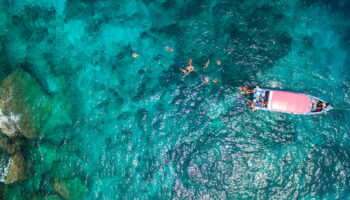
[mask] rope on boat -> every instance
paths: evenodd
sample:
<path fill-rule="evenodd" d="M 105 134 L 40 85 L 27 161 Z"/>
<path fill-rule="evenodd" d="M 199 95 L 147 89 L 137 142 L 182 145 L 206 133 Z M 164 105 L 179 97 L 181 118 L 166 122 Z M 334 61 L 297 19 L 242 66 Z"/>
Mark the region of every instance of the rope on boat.
<path fill-rule="evenodd" d="M 332 109 L 343 110 L 350 110 L 350 108 L 334 108 Z"/>

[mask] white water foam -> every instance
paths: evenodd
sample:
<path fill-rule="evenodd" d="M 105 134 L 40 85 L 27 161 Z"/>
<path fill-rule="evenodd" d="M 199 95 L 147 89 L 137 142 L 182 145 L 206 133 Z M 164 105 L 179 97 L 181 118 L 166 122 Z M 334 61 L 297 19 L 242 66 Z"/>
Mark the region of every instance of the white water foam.
<path fill-rule="evenodd" d="M 2 111 L 0 108 L 0 128 L 6 135 L 10 136 L 14 136 L 19 129 L 20 131 L 20 128 L 17 123 L 19 122 L 20 118 L 20 116 L 18 115 L 16 115 L 11 112 L 10 115 L 11 116 L 6 116 Z"/>
<path fill-rule="evenodd" d="M 3 169 L 1 170 L 0 171 L 0 182 L 5 182 L 7 174 L 8 174 L 8 170 L 13 161 L 13 157 L 12 157 L 9 159 L 8 160 L 3 158 L 2 156 L 2 159 L 0 161 L 0 169 Z M 6 162 L 7 160 L 7 164 Z"/>

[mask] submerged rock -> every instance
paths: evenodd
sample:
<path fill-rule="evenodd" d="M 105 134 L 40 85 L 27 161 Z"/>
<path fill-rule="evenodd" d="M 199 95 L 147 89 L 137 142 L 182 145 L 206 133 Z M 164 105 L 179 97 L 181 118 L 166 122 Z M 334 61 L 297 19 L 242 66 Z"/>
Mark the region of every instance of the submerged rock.
<path fill-rule="evenodd" d="M 72 178 L 74 179 L 57 180 L 53 180 L 52 179 L 51 184 L 53 188 L 62 198 L 66 200 L 81 199 L 84 197 L 87 190 L 84 184 L 81 180 L 80 178 Z"/>
<path fill-rule="evenodd" d="M 44 92 L 36 80 L 28 73 L 22 69 L 19 68 L 5 78 L 2 83 L 0 93 L 0 127 L 3 133 L 4 133 L 9 137 L 13 137 L 21 134 L 27 138 L 31 139 L 37 137 L 40 133 L 42 124 L 48 119 L 51 107 L 48 95 Z"/>
<path fill-rule="evenodd" d="M 4 193 L 5 195 L 5 188 L 3 184 L 1 185 L 0 186 L 0 200 L 5 200 L 6 199 Z"/>
<path fill-rule="evenodd" d="M 8 137 L 5 136 L 0 139 L 0 148 L 6 149 L 8 154 L 13 154 L 20 149 L 19 145 L 21 144 L 15 141 L 11 141 Z"/>
<path fill-rule="evenodd" d="M 2 137 L 0 140 L 0 147 L 6 149 L 8 144 L 9 144 L 9 139 L 6 137 Z"/>
<path fill-rule="evenodd" d="M 58 150 L 54 148 L 54 146 L 47 144 L 42 144 L 36 148 L 35 148 L 31 155 L 32 159 L 39 164 L 38 165 L 34 166 L 35 170 L 37 166 L 38 167 L 45 166 L 45 167 L 39 170 L 45 170 L 42 172 L 46 172 L 51 170 L 53 163 L 59 160 L 61 155 L 60 156 L 60 151 L 56 151 Z M 39 173 L 39 171 L 35 171 L 38 173 Z"/>
<path fill-rule="evenodd" d="M 31 200 L 62 200 L 62 198 L 61 198 L 57 195 L 54 194 L 43 196 L 39 194 L 40 195 L 36 195 L 31 198 Z"/>
<path fill-rule="evenodd" d="M 24 180 L 28 177 L 27 170 L 27 165 L 23 157 L 20 153 L 16 153 L 10 161 L 10 162 L 7 175 L 6 174 L 5 184 L 10 184 L 19 181 Z"/>
<path fill-rule="evenodd" d="M 47 59 L 47 58 L 40 53 L 33 51 L 34 52 L 29 52 L 30 55 L 28 57 L 27 62 L 24 62 L 21 66 L 24 70 L 28 72 L 33 77 L 37 80 L 38 84 L 43 88 L 43 90 L 51 95 L 53 95 L 58 92 L 59 88 L 59 87 L 56 82 Z"/>

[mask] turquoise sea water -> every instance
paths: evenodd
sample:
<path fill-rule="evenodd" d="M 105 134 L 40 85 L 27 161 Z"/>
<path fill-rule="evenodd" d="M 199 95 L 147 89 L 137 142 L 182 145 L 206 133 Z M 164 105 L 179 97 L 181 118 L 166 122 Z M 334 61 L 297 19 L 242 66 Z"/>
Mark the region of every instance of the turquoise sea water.
<path fill-rule="evenodd" d="M 25 141 L 20 150 L 29 166 L 27 179 L 8 185 L 1 184 L 0 191 L 3 199 L 32 199 L 53 196 L 68 199 L 350 199 L 350 111 L 334 110 L 326 114 L 311 116 L 292 115 L 257 111 L 253 112 L 248 108 L 246 99 L 238 94 L 234 88 L 244 85 L 286 90 L 314 95 L 329 102 L 336 107 L 350 108 L 350 70 L 349 66 L 350 38 L 350 1 L 330 0 L 297 1 L 289 0 L 186 1 L 176 0 L 143 1 L 123 0 L 51 0 L 30 0 L 14 1 L 2 0 L 0 4 L 0 76 L 1 80 L 18 68 L 24 69 L 38 82 L 51 102 L 49 117 L 41 122 L 40 136 Z M 191 57 L 196 71 L 184 78 L 180 68 L 184 69 Z M 54 186 L 56 182 L 70 185 L 67 197 Z M 202 83 L 203 76 L 211 77 L 209 83 Z M 166 45 L 172 47 L 174 51 L 165 50 Z M 130 56 L 134 52 L 138 54 L 137 58 Z M 209 58 L 209 67 L 203 68 Z M 216 65 L 216 60 L 221 60 L 221 65 Z M 219 83 L 211 82 L 216 77 Z"/>

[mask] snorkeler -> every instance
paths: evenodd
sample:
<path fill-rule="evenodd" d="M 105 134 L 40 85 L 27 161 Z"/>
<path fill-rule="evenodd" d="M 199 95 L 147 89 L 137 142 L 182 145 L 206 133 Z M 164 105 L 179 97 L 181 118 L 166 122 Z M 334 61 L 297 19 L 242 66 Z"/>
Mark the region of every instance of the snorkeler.
<path fill-rule="evenodd" d="M 187 70 L 184 70 L 180 68 L 180 70 L 184 73 L 184 77 L 190 74 L 189 73 Z"/>
<path fill-rule="evenodd" d="M 244 91 L 244 94 L 256 93 L 255 92 L 254 88 L 253 90 L 248 90 Z"/>
<path fill-rule="evenodd" d="M 168 46 L 164 47 L 164 49 L 169 51 L 173 51 L 173 48 L 172 48 Z"/>
<path fill-rule="evenodd" d="M 217 65 L 221 65 L 221 60 L 218 60 L 216 61 Z"/>
<path fill-rule="evenodd" d="M 247 92 L 247 87 L 245 86 L 239 87 L 240 91 L 241 89 L 241 94 L 245 94 L 246 90 Z"/>
<path fill-rule="evenodd" d="M 251 90 L 248 90 L 246 86 L 242 86 L 244 87 L 240 87 L 241 93 L 242 94 L 246 94 L 255 93 L 255 89 Z"/>
<path fill-rule="evenodd" d="M 132 53 L 132 57 L 136 57 L 135 58 L 139 56 L 138 54 L 134 53 Z"/>
<path fill-rule="evenodd" d="M 191 65 L 187 66 L 186 65 L 186 70 L 188 70 L 190 72 L 194 71 L 194 67 Z"/>
<path fill-rule="evenodd" d="M 191 67 L 192 65 L 192 57 L 188 62 Z"/>
<path fill-rule="evenodd" d="M 208 60 L 205 64 L 205 68 L 207 68 L 209 65 L 209 60 L 210 62 L 209 58 Z"/>
<path fill-rule="evenodd" d="M 204 77 L 203 80 L 204 84 L 205 83 L 209 82 L 209 77 Z"/>

